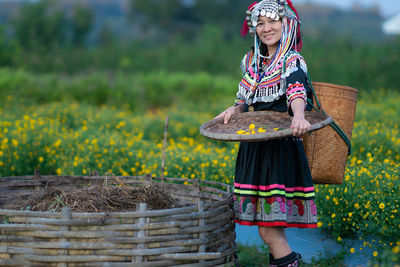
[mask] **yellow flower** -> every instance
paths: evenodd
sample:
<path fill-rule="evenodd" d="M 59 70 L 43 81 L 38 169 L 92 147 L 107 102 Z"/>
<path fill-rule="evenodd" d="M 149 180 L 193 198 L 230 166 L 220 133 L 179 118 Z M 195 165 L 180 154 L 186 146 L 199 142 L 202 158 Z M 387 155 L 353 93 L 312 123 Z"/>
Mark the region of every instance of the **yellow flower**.
<path fill-rule="evenodd" d="M 349 212 L 348 215 L 350 217 L 352 217 L 352 212 Z"/>
<path fill-rule="evenodd" d="M 251 130 L 255 128 L 255 125 L 254 124 L 250 124 L 249 126 L 249 130 Z"/>
<path fill-rule="evenodd" d="M 262 133 L 267 131 L 261 127 L 261 128 L 258 129 L 258 132 Z"/>
<path fill-rule="evenodd" d="M 278 128 L 274 128 L 273 131 L 278 131 L 280 129 Z"/>
<path fill-rule="evenodd" d="M 356 209 L 359 209 L 359 204 L 357 203 L 355 203 L 354 206 Z"/>
<path fill-rule="evenodd" d="M 241 130 L 236 132 L 238 133 L 236 134 L 245 134 L 245 131 Z"/>
<path fill-rule="evenodd" d="M 355 251 L 355 249 L 354 248 L 350 248 L 350 253 L 354 253 Z"/>
<path fill-rule="evenodd" d="M 333 218 L 337 217 L 336 216 L 336 214 L 334 213 L 330 216 Z"/>
<path fill-rule="evenodd" d="M 384 203 L 380 203 L 379 206 L 380 209 L 384 209 L 385 208 L 385 204 Z"/>
<path fill-rule="evenodd" d="M 323 223 L 322 222 L 318 222 L 317 225 L 317 227 L 322 227 Z"/>
<path fill-rule="evenodd" d="M 339 242 L 343 241 L 342 240 L 340 236 L 337 238 L 338 243 Z"/>
<path fill-rule="evenodd" d="M 40 161 L 38 162 L 43 162 L 44 160 L 44 158 L 40 156 L 38 160 Z"/>
<path fill-rule="evenodd" d="M 374 251 L 373 254 L 374 257 L 377 257 L 378 253 L 377 251 Z"/>
<path fill-rule="evenodd" d="M 62 141 L 60 140 L 62 139 L 58 139 L 53 145 L 56 147 L 59 147 Z"/>
<path fill-rule="evenodd" d="M 394 254 L 398 254 L 400 251 L 400 247 L 398 246 L 396 246 L 392 248 L 392 253 Z"/>

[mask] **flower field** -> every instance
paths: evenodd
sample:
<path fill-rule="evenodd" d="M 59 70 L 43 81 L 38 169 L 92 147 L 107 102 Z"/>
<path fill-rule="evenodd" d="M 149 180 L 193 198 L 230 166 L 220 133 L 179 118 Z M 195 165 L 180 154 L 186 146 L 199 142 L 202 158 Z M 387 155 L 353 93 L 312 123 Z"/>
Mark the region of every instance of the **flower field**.
<path fill-rule="evenodd" d="M 42 101 L 38 100 L 31 103 L 13 91 L 6 92 L 2 89 L 4 97 L 0 107 L 0 177 L 9 176 L 32 175 L 35 168 L 40 170 L 42 174 L 75 175 L 88 175 L 92 170 L 96 170 L 101 174 L 108 172 L 123 176 L 151 174 L 160 177 L 164 126 L 165 117 L 169 115 L 168 143 L 166 151 L 166 166 L 164 175 L 170 177 L 196 178 L 219 181 L 232 184 L 238 143 L 227 143 L 209 140 L 199 135 L 199 126 L 204 122 L 209 120 L 230 103 L 231 99 L 216 100 L 219 104 L 182 105 L 178 103 L 166 108 L 152 108 L 142 112 L 134 111 L 122 105 L 114 105 L 94 104 L 72 100 Z M 319 226 L 339 242 L 347 238 L 357 238 L 364 241 L 361 247 L 348 247 L 348 254 L 371 246 L 375 253 L 366 256 L 378 261 L 400 262 L 400 134 L 399 129 L 400 95 L 398 91 L 381 89 L 370 93 L 362 92 L 357 107 L 357 114 L 352 137 L 353 152 L 348 161 L 344 183 L 338 186 L 324 185 L 317 185 L 317 202 L 319 221 Z"/>

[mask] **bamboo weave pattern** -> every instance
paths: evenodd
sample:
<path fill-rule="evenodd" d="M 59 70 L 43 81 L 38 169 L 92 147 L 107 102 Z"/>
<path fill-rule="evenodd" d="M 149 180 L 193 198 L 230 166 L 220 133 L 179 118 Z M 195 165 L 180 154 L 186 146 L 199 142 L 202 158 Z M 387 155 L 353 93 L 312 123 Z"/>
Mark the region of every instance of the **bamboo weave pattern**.
<path fill-rule="evenodd" d="M 162 210 L 148 210 L 146 204 L 140 203 L 136 212 L 91 213 L 71 212 L 67 206 L 62 212 L 40 212 L 0 209 L 0 266 L 168 266 L 234 266 L 235 239 L 231 187 L 222 183 L 192 179 L 164 178 L 164 183 L 160 183 L 160 178 L 151 178 L 151 175 L 142 177 L 119 177 L 124 183 L 134 186 L 143 186 L 156 184 L 170 191 L 172 196 L 187 204 L 178 208 Z M 27 176 L 23 177 L 0 177 L 0 206 L 18 197 L 28 196 L 35 188 L 45 185 L 61 185 L 65 184 L 88 185 L 101 182 L 105 177 L 71 176 L 44 176 L 40 177 Z"/>

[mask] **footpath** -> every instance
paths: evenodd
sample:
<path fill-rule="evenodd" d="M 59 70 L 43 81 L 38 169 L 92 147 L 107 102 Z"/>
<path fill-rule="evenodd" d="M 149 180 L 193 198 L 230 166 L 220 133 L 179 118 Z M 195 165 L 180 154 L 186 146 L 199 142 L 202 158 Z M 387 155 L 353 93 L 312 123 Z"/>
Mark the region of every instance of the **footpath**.
<path fill-rule="evenodd" d="M 311 263 L 312 258 L 318 259 L 327 255 L 334 255 L 343 249 L 336 241 L 330 239 L 323 235 L 319 229 L 308 229 L 288 228 L 286 232 L 289 244 L 293 250 L 301 254 L 302 258 L 305 263 Z M 244 245 L 261 247 L 264 243 L 258 233 L 258 228 L 255 226 L 242 226 L 236 223 L 236 243 Z M 347 255 L 345 258 L 345 262 L 346 267 L 353 267 L 366 266 L 369 258 L 364 255 L 372 255 L 372 251 L 365 247 L 362 251 L 358 250 L 361 245 L 361 241 L 355 240 L 348 240 L 355 249 L 355 253 Z"/>

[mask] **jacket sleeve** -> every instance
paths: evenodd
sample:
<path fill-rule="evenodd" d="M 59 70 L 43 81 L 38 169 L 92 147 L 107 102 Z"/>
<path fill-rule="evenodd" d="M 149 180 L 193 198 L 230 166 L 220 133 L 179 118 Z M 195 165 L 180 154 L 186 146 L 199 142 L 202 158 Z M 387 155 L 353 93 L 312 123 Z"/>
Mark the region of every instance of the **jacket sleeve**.
<path fill-rule="evenodd" d="M 289 114 L 292 114 L 291 104 L 294 99 L 300 98 L 304 100 L 305 104 L 307 104 L 307 98 L 309 87 L 307 84 L 307 67 L 305 61 L 300 55 L 296 54 L 294 55 L 296 56 L 290 57 L 286 63 L 286 70 L 284 74 L 285 76 L 287 88 L 286 93 L 287 104 L 288 108 Z"/>

